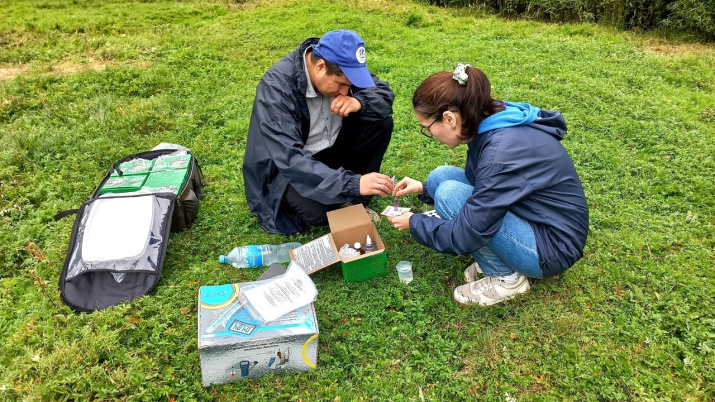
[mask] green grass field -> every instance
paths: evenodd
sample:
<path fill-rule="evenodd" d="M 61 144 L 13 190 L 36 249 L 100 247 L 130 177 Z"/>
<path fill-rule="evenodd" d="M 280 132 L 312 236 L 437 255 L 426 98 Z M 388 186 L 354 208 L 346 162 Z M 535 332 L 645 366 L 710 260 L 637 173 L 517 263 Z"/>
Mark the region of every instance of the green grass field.
<path fill-rule="evenodd" d="M 715 388 L 715 48 L 614 31 L 594 25 L 558 25 L 500 20 L 460 10 L 441 9 L 407 1 L 360 0 L 351 5 L 320 0 L 290 1 L 120 1 L 0 0 L 0 325 L 0 400 L 295 400 L 299 401 L 408 400 L 714 400 Z M 584 258 L 561 276 L 535 281 L 531 293 L 492 308 L 461 308 L 450 297 L 471 258 L 437 254 L 383 221 L 377 228 L 387 247 L 388 274 L 356 285 L 345 282 L 337 265 L 312 276 L 320 293 L 315 305 L 320 327 L 318 368 L 310 372 L 268 376 L 261 379 L 202 388 L 197 347 L 197 295 L 199 286 L 250 281 L 264 270 L 238 270 L 218 263 L 218 256 L 236 245 L 311 240 L 328 232 L 318 228 L 290 238 L 262 232 L 247 206 L 240 169 L 255 86 L 266 69 L 306 38 L 339 28 L 354 29 L 367 41 L 369 68 L 390 84 L 396 94 L 394 135 L 383 165 L 384 173 L 423 179 L 436 165 L 464 163 L 465 148 L 449 149 L 421 136 L 409 103 L 414 89 L 427 75 L 467 62 L 487 72 L 497 97 L 562 111 L 571 129 L 564 142 L 582 179 L 591 209 L 590 233 Z M 54 222 L 54 213 L 81 205 L 117 158 L 151 148 L 162 141 L 189 146 L 201 163 L 207 184 L 199 218 L 189 231 L 171 235 L 161 281 L 149 296 L 93 314 L 76 314 L 61 304 L 56 286 L 71 234 L 72 218 Z M 415 279 L 408 287 L 398 282 L 394 264 L 406 258 L 414 263 Z M 411 196 L 400 202 L 419 211 L 430 209 Z M 375 199 L 372 208 L 382 210 L 392 199 Z"/>

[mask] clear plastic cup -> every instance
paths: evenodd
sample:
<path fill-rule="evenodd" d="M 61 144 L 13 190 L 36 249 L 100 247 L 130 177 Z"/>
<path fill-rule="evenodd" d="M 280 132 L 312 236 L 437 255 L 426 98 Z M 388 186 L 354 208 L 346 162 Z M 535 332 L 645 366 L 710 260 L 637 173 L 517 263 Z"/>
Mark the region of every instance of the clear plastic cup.
<path fill-rule="evenodd" d="M 400 261 L 396 266 L 396 267 L 400 281 L 408 285 L 413 279 L 412 267 L 412 263 L 408 261 Z"/>

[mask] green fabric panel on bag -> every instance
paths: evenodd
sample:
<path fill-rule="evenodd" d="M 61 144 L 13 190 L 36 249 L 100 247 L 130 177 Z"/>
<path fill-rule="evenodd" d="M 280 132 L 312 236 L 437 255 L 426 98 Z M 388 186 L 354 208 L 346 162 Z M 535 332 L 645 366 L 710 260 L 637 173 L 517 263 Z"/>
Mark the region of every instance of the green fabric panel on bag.
<path fill-rule="evenodd" d="M 100 194 L 113 193 L 125 193 L 140 190 L 147 177 L 146 175 L 128 175 L 126 176 L 110 177 L 100 190 Z"/>
<path fill-rule="evenodd" d="M 188 171 L 189 169 L 192 157 L 191 155 L 185 154 L 187 155 L 170 156 L 160 157 L 156 159 L 152 168 L 152 172 L 166 171 L 175 170 L 183 170 Z"/>
<path fill-rule="evenodd" d="M 122 171 L 123 175 L 118 175 L 120 174 L 116 170 L 112 172 L 111 177 L 120 177 L 132 175 L 147 175 L 151 171 L 154 164 L 154 160 L 138 159 L 130 161 L 121 163 L 118 167 L 119 170 Z"/>
<path fill-rule="evenodd" d="M 179 190 L 181 189 L 187 178 L 188 170 L 168 170 L 164 171 L 151 172 L 144 183 L 143 188 L 153 192 L 160 192 L 162 188 L 163 190 L 173 192 L 178 195 Z"/>

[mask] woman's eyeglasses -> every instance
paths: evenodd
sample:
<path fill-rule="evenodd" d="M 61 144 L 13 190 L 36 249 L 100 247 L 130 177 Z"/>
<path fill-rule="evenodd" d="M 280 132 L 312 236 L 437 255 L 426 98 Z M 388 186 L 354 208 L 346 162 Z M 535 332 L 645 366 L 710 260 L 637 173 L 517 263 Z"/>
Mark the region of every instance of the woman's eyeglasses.
<path fill-rule="evenodd" d="M 437 117 L 431 124 L 426 127 L 422 126 L 420 130 L 420 133 L 426 137 L 429 138 L 434 138 L 434 136 L 431 132 L 430 129 L 433 124 L 439 120 Z"/>

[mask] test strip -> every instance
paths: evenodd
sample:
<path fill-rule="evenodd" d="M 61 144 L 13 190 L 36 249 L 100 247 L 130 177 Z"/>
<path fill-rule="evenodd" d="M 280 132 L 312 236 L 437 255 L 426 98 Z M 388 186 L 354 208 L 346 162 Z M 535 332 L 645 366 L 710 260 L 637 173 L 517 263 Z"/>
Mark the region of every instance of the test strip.
<path fill-rule="evenodd" d="M 394 210 L 396 211 L 399 209 L 398 198 L 396 195 L 394 198 Z M 391 178 L 393 184 L 393 188 L 394 188 L 395 182 L 395 177 L 394 174 Z"/>

